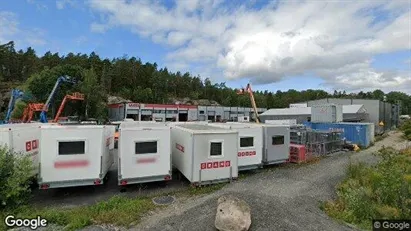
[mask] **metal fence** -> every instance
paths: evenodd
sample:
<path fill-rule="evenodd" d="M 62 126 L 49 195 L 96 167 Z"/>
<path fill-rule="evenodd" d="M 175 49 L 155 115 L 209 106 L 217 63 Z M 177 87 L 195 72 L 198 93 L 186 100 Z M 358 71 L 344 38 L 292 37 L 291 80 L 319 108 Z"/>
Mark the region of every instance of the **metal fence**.
<path fill-rule="evenodd" d="M 304 127 L 292 127 L 290 131 L 290 142 L 294 144 L 298 144 L 306 146 L 307 153 L 316 156 L 326 155 L 334 152 L 341 151 L 343 147 L 343 139 L 341 131 L 321 131 L 308 129 Z"/>

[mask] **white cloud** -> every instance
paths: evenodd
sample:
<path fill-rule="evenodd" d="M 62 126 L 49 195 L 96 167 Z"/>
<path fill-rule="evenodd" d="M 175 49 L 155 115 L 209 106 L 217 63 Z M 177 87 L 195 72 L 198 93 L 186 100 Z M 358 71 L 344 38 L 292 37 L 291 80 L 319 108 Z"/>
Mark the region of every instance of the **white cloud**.
<path fill-rule="evenodd" d="M 75 6 L 75 1 L 71 0 L 56 0 L 56 8 L 60 10 L 64 9 L 66 5 L 73 6 L 71 7 Z"/>
<path fill-rule="evenodd" d="M 90 7 L 108 18 L 104 24 L 92 24 L 92 30 L 102 32 L 114 26 L 122 26 L 144 37 L 149 37 L 155 42 L 164 44 L 176 48 L 166 55 L 170 63 L 203 63 L 202 69 L 206 70 L 209 64 L 213 64 L 214 74 L 217 67 L 229 80 L 250 77 L 256 83 L 272 83 L 291 76 L 313 73 L 324 79 L 326 84 L 339 87 L 342 83 L 347 89 L 376 88 L 386 89 L 405 88 L 411 89 L 410 73 L 374 70 L 371 66 L 371 60 L 376 55 L 407 49 L 411 49 L 411 17 L 409 0 L 386 1 L 345 1 L 341 2 L 329 1 L 293 1 L 271 2 L 259 10 L 248 8 L 252 1 L 236 7 L 227 7 L 222 1 L 204 0 L 178 0 L 172 8 L 161 5 L 161 1 L 110 1 L 90 0 Z"/>
<path fill-rule="evenodd" d="M 2 11 L 4 12 L 0 12 L 0 44 L 6 43 L 10 41 L 11 40 L 10 38 L 19 32 L 18 25 L 19 25 L 18 20 L 15 14 L 11 12 L 10 12 Z"/>
<path fill-rule="evenodd" d="M 88 41 L 88 38 L 85 36 L 80 36 L 78 37 L 74 40 L 75 42 L 78 46 L 82 45 Z"/>
<path fill-rule="evenodd" d="M 16 44 L 21 46 L 23 44 L 25 47 L 26 45 L 33 46 L 42 46 L 46 44 L 46 40 L 44 38 L 46 32 L 43 30 L 37 28 L 33 28 L 28 30 L 20 28 L 20 27 L 17 15 L 11 12 L 0 11 L 0 44 L 6 43 L 13 40 Z"/>
<path fill-rule="evenodd" d="M 46 10 L 48 9 L 47 5 L 45 5 L 42 1 L 28 0 L 27 1 L 27 3 L 32 4 L 34 4 L 38 10 Z"/>

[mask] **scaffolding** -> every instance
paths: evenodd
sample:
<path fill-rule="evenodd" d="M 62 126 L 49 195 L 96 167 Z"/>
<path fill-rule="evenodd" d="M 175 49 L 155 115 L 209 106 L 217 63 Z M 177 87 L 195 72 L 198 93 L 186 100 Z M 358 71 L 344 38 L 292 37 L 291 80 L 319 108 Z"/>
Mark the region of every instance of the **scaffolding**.
<path fill-rule="evenodd" d="M 332 153 L 337 152 L 342 150 L 344 141 L 343 140 L 342 132 L 338 130 L 331 130 L 327 131 L 315 130 L 308 129 L 305 127 L 291 127 L 290 132 L 290 143 L 295 144 L 301 145 L 305 145 L 308 155 L 315 156 L 320 156 L 327 155 Z"/>

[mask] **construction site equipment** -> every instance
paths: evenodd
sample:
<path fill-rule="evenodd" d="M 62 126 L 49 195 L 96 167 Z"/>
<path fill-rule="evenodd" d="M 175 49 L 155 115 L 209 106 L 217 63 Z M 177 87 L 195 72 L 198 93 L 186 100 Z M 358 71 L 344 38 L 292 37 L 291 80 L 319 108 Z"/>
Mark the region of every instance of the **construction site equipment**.
<path fill-rule="evenodd" d="M 230 181 L 238 177 L 238 159 L 237 155 L 238 149 L 238 131 L 214 127 L 204 124 L 179 124 L 171 128 L 172 160 L 174 167 L 178 169 L 194 186 L 204 185 Z"/>
<path fill-rule="evenodd" d="M 121 123 L 119 128 L 121 139 L 119 140 L 118 157 L 118 185 L 124 185 L 160 181 L 167 181 L 172 179 L 171 149 L 170 136 L 171 138 L 170 126 L 168 126 L 164 123 L 150 123 L 127 122 Z"/>
<path fill-rule="evenodd" d="M 40 132 L 38 124 L 5 124 L 0 127 L 0 146 L 7 146 L 13 153 L 18 154 L 23 154 L 30 155 L 33 165 L 33 176 L 37 175 L 39 171 L 39 166 Z"/>
<path fill-rule="evenodd" d="M 238 171 L 256 169 L 262 166 L 263 143 L 263 128 L 247 124 L 236 124 L 214 123 L 209 123 L 208 125 L 222 128 L 231 129 L 238 131 L 239 135 L 238 150 Z"/>
<path fill-rule="evenodd" d="M 35 112 L 41 112 L 44 106 L 44 104 L 40 103 L 29 103 L 24 110 L 22 120 L 23 123 L 30 123 L 32 120 Z"/>
<path fill-rule="evenodd" d="M 57 123 L 59 119 L 61 114 L 63 111 L 66 104 L 68 100 L 80 100 L 78 101 L 84 100 L 84 94 L 78 93 L 80 92 L 74 92 L 76 93 L 69 94 L 65 96 L 62 102 L 54 119 L 53 122 Z"/>
<path fill-rule="evenodd" d="M 317 130 L 308 130 L 306 147 L 307 147 L 307 152 L 312 155 L 316 156 L 323 155 L 327 155 L 342 150 L 343 144 L 342 132 L 340 131 L 335 131 L 331 130 L 327 131 Z"/>
<path fill-rule="evenodd" d="M 92 185 L 100 185 L 104 183 L 109 169 L 114 162 L 113 153 L 111 148 L 112 136 L 109 131 L 113 129 L 108 126 L 91 125 L 85 126 L 66 126 L 44 125 L 40 127 L 40 138 L 41 146 L 39 182 L 40 189 L 59 188 L 66 187 Z"/>
<path fill-rule="evenodd" d="M 284 125 L 278 125 L 259 123 L 245 123 L 254 126 L 261 127 L 263 134 L 263 154 L 262 163 L 265 165 L 270 165 L 274 164 L 285 163 L 289 158 L 290 133 L 290 126 Z M 228 122 L 225 124 L 235 124 L 240 122 Z M 239 124 L 244 124 L 243 122 Z"/>
<path fill-rule="evenodd" d="M 241 95 L 247 93 L 249 94 L 251 102 L 252 108 L 253 108 L 256 120 L 256 123 L 260 123 L 259 115 L 258 112 L 255 100 L 251 86 L 251 85 L 252 84 L 248 83 L 246 88 L 245 89 L 243 88 L 239 90 L 238 90 L 237 94 Z"/>
<path fill-rule="evenodd" d="M 305 145 L 290 144 L 290 157 L 289 162 L 292 163 L 300 163 L 305 162 L 309 159 L 306 152 L 306 148 Z"/>
<path fill-rule="evenodd" d="M 4 123 L 9 123 L 13 111 L 17 100 L 23 98 L 28 98 L 28 96 L 22 91 L 18 89 L 12 89 L 11 92 L 10 100 L 8 105 L 8 109 L 6 113 L 6 116 L 4 120 Z"/>
<path fill-rule="evenodd" d="M 69 76 L 62 76 L 57 79 L 57 80 L 47 100 L 40 115 L 40 122 L 45 123 L 47 123 L 48 122 L 47 115 L 48 110 L 57 92 L 58 88 L 61 84 L 65 82 L 73 84 L 76 84 L 77 82 L 75 79 Z"/>

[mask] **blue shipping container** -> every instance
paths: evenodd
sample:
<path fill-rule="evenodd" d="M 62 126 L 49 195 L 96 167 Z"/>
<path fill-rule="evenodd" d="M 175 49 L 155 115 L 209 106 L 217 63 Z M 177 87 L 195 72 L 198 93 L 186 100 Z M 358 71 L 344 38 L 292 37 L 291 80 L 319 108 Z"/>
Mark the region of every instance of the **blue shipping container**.
<path fill-rule="evenodd" d="M 369 127 L 374 125 L 370 123 L 315 123 L 305 122 L 304 125 L 314 130 L 323 130 L 321 131 L 328 130 L 326 131 L 333 129 L 342 129 L 343 133 L 343 137 L 348 141 L 349 141 L 362 147 L 368 147 L 371 145 L 372 137 L 370 137 L 371 127 Z"/>

